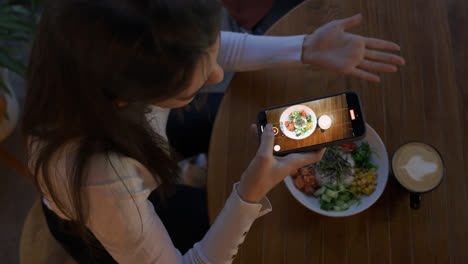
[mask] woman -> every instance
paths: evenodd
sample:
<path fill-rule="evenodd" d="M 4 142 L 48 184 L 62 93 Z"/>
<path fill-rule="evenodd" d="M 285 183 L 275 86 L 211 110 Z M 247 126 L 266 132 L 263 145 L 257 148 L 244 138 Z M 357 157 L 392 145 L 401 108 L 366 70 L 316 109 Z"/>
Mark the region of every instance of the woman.
<path fill-rule="evenodd" d="M 27 75 L 28 87 L 23 126 L 31 175 L 43 198 L 45 216 L 51 232 L 73 258 L 82 263 L 230 263 L 254 220 L 272 209 L 265 195 L 289 173 L 300 167 L 320 160 L 324 150 L 302 154 L 292 154 L 282 158 L 272 157 L 273 135 L 270 124 L 265 128 L 257 154 L 235 185 L 223 209 L 212 226 L 208 226 L 204 192 L 177 184 L 177 166 L 166 139 L 165 131 L 168 109 L 184 106 L 191 101 L 203 85 L 218 83 L 223 77 L 223 70 L 252 70 L 266 67 L 310 63 L 378 82 L 378 76 L 362 70 L 396 71 L 394 64 L 404 64 L 401 57 L 366 48 L 399 49 L 396 44 L 345 33 L 344 29 L 359 24 L 360 16 L 329 23 L 311 35 L 279 38 L 256 37 L 219 31 L 220 5 L 216 0 L 57 0 L 48 2 L 43 12 L 30 58 Z"/>

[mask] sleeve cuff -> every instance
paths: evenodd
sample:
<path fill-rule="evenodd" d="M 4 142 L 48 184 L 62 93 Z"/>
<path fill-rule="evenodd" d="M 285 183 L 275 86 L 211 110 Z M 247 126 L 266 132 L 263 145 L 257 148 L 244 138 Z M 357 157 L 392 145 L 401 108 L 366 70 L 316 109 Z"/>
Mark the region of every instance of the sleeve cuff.
<path fill-rule="evenodd" d="M 302 48 L 305 36 L 306 35 L 288 36 L 260 36 L 248 35 L 246 42 L 249 43 L 244 52 L 245 61 L 253 60 L 251 67 L 254 68 L 287 67 L 303 65 L 301 60 L 302 54 Z"/>
<path fill-rule="evenodd" d="M 245 204 L 247 206 L 254 206 L 259 208 L 258 211 L 258 216 L 256 217 L 260 217 L 272 211 L 272 207 L 270 202 L 268 198 L 265 196 L 258 202 L 260 203 L 254 203 L 248 202 L 242 199 L 238 193 L 237 188 L 240 182 L 236 182 L 234 185 L 233 190 L 234 197 L 241 203 Z"/>

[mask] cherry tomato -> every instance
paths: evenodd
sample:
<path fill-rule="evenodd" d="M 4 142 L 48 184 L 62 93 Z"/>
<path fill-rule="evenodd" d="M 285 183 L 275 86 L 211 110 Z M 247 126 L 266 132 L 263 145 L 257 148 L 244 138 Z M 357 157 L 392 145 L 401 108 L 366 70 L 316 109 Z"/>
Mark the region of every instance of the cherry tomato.
<path fill-rule="evenodd" d="M 300 173 L 300 174 L 304 176 L 308 176 L 315 175 L 315 171 L 314 168 L 310 167 L 304 167 L 306 168 L 301 168 Z"/>
<path fill-rule="evenodd" d="M 311 175 L 310 176 L 306 176 L 302 177 L 305 179 L 303 180 L 305 185 L 313 185 L 315 181 L 315 177 Z"/>
<path fill-rule="evenodd" d="M 313 194 L 315 192 L 315 188 L 311 185 L 306 185 L 304 188 L 304 192 L 307 194 Z"/>
<path fill-rule="evenodd" d="M 340 146 L 347 149 L 353 150 L 357 149 L 357 146 L 353 143 L 343 143 L 345 144 L 341 144 Z"/>
<path fill-rule="evenodd" d="M 307 115 L 304 110 L 301 112 L 302 117 L 307 117 Z"/>
<path fill-rule="evenodd" d="M 302 190 L 304 187 L 304 182 L 302 177 L 300 176 L 298 177 L 294 180 L 294 182 L 295 186 L 299 189 Z"/>

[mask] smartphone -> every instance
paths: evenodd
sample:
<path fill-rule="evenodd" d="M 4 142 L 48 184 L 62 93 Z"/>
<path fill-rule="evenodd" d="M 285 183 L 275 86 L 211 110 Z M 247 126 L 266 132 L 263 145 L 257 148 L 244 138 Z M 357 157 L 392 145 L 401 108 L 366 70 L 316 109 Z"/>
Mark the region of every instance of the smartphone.
<path fill-rule="evenodd" d="M 259 112 L 257 119 L 258 133 L 260 137 L 267 123 L 273 124 L 273 131 L 275 135 L 273 153 L 278 156 L 282 156 L 292 153 L 309 151 L 329 146 L 336 145 L 358 140 L 364 138 L 366 131 L 365 121 L 359 97 L 357 93 L 350 91 L 340 93 L 311 99 L 265 109 Z"/>

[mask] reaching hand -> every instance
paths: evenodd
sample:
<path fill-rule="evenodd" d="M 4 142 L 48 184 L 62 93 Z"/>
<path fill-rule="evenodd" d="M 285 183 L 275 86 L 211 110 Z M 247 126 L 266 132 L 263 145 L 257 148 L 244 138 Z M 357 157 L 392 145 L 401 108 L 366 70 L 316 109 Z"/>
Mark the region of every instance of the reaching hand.
<path fill-rule="evenodd" d="M 386 72 L 396 72 L 398 68 L 394 65 L 404 65 L 406 61 L 401 57 L 390 53 L 379 51 L 374 49 L 390 50 L 399 51 L 400 47 L 395 43 L 379 39 L 365 37 L 345 32 L 346 29 L 359 25 L 363 16 L 359 14 L 354 16 L 340 20 L 336 20 L 324 25 L 318 29 L 312 34 L 306 36 L 304 40 L 302 58 L 302 62 L 306 64 L 312 64 L 340 73 L 352 75 L 367 80 L 375 82 L 380 82 L 380 78 L 374 74 L 367 71 Z"/>

